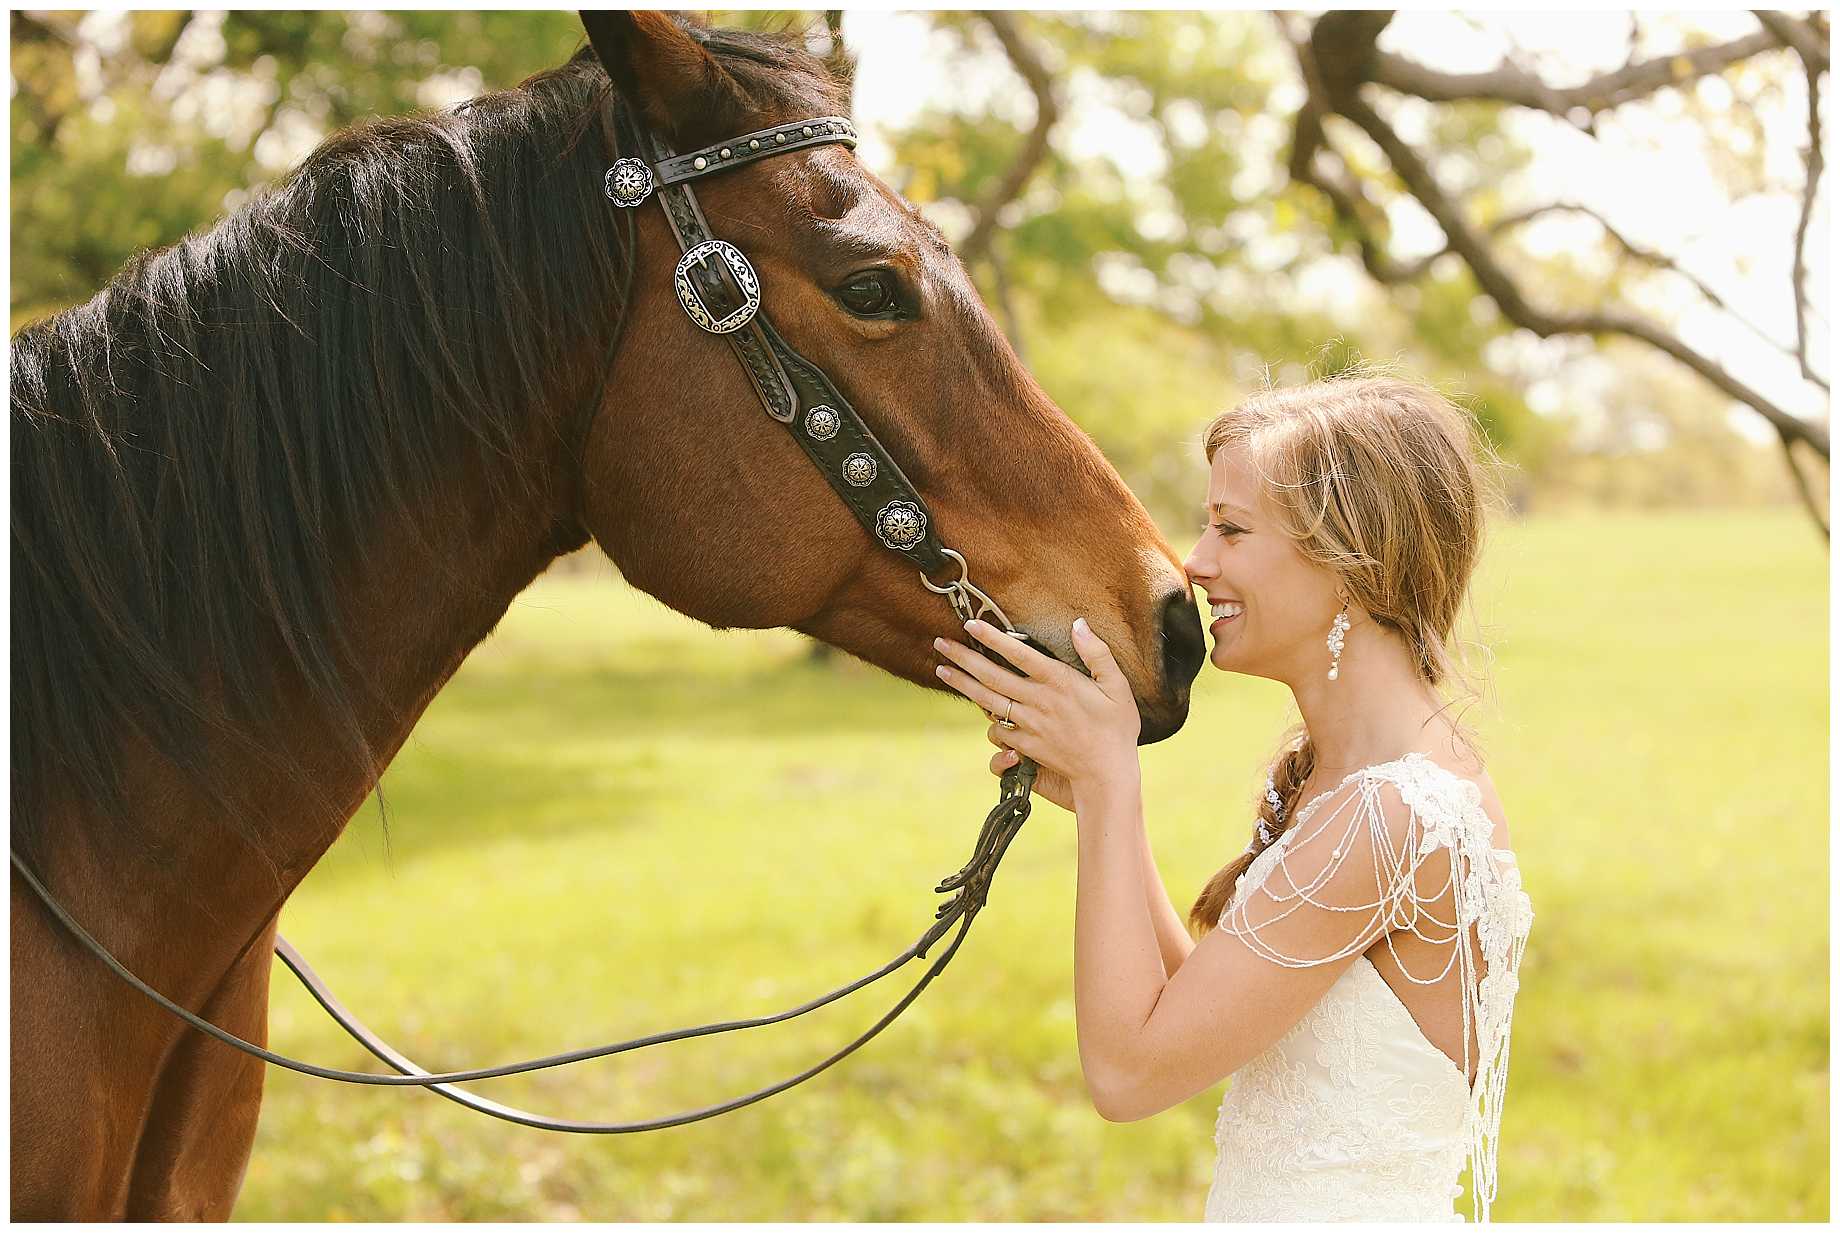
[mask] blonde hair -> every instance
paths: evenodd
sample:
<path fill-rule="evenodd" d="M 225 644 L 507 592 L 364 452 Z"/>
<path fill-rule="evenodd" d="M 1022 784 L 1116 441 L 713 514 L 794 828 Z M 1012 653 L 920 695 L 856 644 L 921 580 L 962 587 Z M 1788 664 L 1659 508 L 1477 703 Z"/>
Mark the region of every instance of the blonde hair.
<path fill-rule="evenodd" d="M 1305 559 L 1333 573 L 1342 591 L 1379 626 L 1402 638 L 1423 681 L 1435 690 L 1453 679 L 1479 697 L 1450 643 L 1481 550 L 1488 506 L 1506 507 L 1491 465 L 1500 463 L 1475 417 L 1438 390 L 1368 363 L 1290 388 L 1266 387 L 1210 421 L 1202 440 L 1209 465 L 1223 446 L 1243 450 L 1279 523 Z M 1258 817 L 1250 847 L 1206 883 L 1189 914 L 1188 928 L 1197 939 L 1215 927 L 1241 874 L 1291 823 L 1301 788 L 1316 767 L 1316 751 L 1301 721 L 1283 733 L 1270 771 L 1277 806 L 1259 785 Z M 1458 736 L 1473 749 L 1478 745 L 1473 731 L 1453 719 Z"/>

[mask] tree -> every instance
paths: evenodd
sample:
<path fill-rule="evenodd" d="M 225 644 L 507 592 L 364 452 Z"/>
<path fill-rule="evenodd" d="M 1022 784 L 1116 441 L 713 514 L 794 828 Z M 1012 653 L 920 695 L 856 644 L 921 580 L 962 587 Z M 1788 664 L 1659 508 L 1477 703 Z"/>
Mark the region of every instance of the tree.
<path fill-rule="evenodd" d="M 1725 303 L 1676 259 L 1634 246 L 1597 213 L 1575 202 L 1551 201 L 1510 209 L 1491 194 L 1476 192 L 1472 201 L 1448 187 L 1429 157 L 1401 136 L 1372 87 L 1437 103 L 1480 102 L 1548 112 L 1592 134 L 1604 113 L 1778 49 L 1791 49 L 1807 78 L 1809 142 L 1792 278 L 1797 337 L 1791 354 L 1804 378 L 1826 392 L 1828 380 L 1810 368 L 1806 286 L 1805 238 L 1823 168 L 1820 138 L 1820 81 L 1828 69 L 1826 17 L 1761 13 L 1759 31 L 1738 40 L 1640 59 L 1578 85 L 1559 88 L 1509 60 L 1491 72 L 1459 75 L 1439 72 L 1376 45 L 1394 17 L 1391 11 L 1334 11 L 1306 24 L 1289 13 L 1277 15 L 1306 84 L 1307 98 L 1296 114 L 1290 176 L 1321 191 L 1376 281 L 1391 286 L 1416 282 L 1448 253 L 1460 258 L 1485 294 L 1510 321 L 1543 337 L 1561 334 L 1628 337 L 1666 354 L 1724 394 L 1755 410 L 1776 431 L 1803 502 L 1826 538 L 1828 519 L 1798 464 L 1794 446 L 1805 445 L 1824 472 L 1830 461 L 1826 412 L 1817 420 L 1794 416 L 1748 381 L 1688 343 L 1663 320 L 1618 301 L 1616 285 L 1599 287 L 1589 306 L 1570 308 L 1545 302 L 1506 245 L 1517 227 L 1543 215 L 1563 211 L 1588 215 L 1602 226 L 1605 242 L 1643 266 L 1680 273 L 1713 305 Z M 1446 238 L 1441 250 L 1407 261 L 1389 251 L 1380 169 L 1340 150 L 1326 123 L 1332 116 L 1346 120 L 1378 149 L 1397 183 L 1433 217 Z"/>
<path fill-rule="evenodd" d="M 1297 379 L 1306 363 L 1334 371 L 1359 354 L 1403 358 L 1430 381 L 1464 395 L 1497 449 L 1520 467 L 1521 503 L 1561 465 L 1576 465 L 1572 416 L 1563 399 L 1529 405 L 1555 361 L 1458 252 L 1406 252 L 1391 227 L 1398 206 L 1418 203 L 1369 136 L 1312 94 L 1298 50 L 1324 22 L 1233 12 L 939 12 L 919 17 L 969 89 L 944 92 L 887 134 L 894 153 L 876 168 L 950 235 L 1011 339 L 1048 391 L 1096 439 L 1155 515 L 1171 525 L 1191 525 L 1204 470 L 1195 434 L 1205 419 L 1266 378 Z M 14 325 L 89 297 L 134 253 L 205 226 L 292 167 L 329 131 L 369 117 L 452 103 L 563 61 L 582 44 L 578 19 L 565 12 L 305 11 L 17 13 L 13 14 Z M 1582 248 L 1538 263 L 1512 246 L 1576 203 L 1502 197 L 1531 154 L 1512 119 L 1529 109 L 1497 99 L 1400 97 L 1434 115 L 1424 162 L 1532 304 L 1591 303 L 1691 279 L 1713 300 L 1712 284 L 1636 241 L 1604 234 L 1613 270 Z M 1811 82 L 1818 80 L 1824 20 L 1770 16 L 1725 70 L 1761 73 L 1778 86 L 1805 44 Z M 843 40 L 855 16 L 835 11 L 710 13 L 715 23 L 800 31 L 820 56 Z M 1703 405 L 1685 413 L 1694 424 L 1718 423 L 1724 391 L 1696 377 Z M 1747 109 L 1705 105 L 1708 123 L 1741 129 Z M 1825 425 L 1801 416 L 1782 421 L 1785 431 L 1825 438 Z M 1798 314 L 1800 359 L 1813 381 L 1809 339 L 1820 335 Z M 1382 28 L 1371 39 L 1381 74 L 1391 71 Z M 1381 98 L 1367 105 L 1398 130 L 1398 111 Z M 1820 180 L 1819 141 L 1808 150 L 1809 184 Z M 1812 277 L 1797 239 L 1796 288 Z M 1619 356 L 1584 335 L 1581 354 Z M 1639 391 L 1646 376 L 1624 366 L 1618 377 Z M 1397 90 L 1377 77 L 1353 96 Z M 1805 195 L 1801 236 L 1814 203 Z"/>
<path fill-rule="evenodd" d="M 1095 437 L 1153 512 L 1187 525 L 1205 470 L 1195 436 L 1199 425 L 1272 369 L 1289 379 L 1292 363 L 1334 372 L 1358 355 L 1411 353 L 1416 370 L 1465 396 L 1500 451 L 1535 466 L 1556 448 L 1564 426 L 1532 413 L 1511 374 L 1494 372 L 1484 353 L 1511 326 L 1469 314 L 1477 290 L 1467 276 L 1440 273 L 1410 294 L 1345 305 L 1299 294 L 1299 287 L 1338 263 L 1335 238 L 1313 210 L 1312 190 L 1290 184 L 1281 173 L 1283 132 L 1276 118 L 1290 56 L 1268 21 L 1246 13 L 1131 12 L 935 13 L 934 20 L 967 79 L 1009 71 L 1013 96 L 980 106 L 942 97 L 899 132 L 890 177 L 945 226 L 1020 351 L 1052 394 Z M 1103 117 L 1120 136 L 1116 146 L 1072 140 L 1067 128 Z M 1492 138 L 1503 167 L 1524 156 L 1516 142 L 1482 118 L 1471 139 Z"/>

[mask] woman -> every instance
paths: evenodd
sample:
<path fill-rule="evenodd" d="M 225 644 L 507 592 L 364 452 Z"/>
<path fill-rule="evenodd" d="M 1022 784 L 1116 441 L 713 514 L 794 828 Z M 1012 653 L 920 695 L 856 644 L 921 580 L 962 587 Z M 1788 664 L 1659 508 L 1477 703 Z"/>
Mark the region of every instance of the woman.
<path fill-rule="evenodd" d="M 1438 687 L 1458 670 L 1446 648 L 1476 562 L 1484 523 L 1483 445 L 1472 419 L 1429 387 L 1365 373 L 1257 394 L 1208 425 L 1209 525 L 1185 566 L 1213 603 L 1213 666 L 1286 683 L 1301 712 L 1268 773 L 1250 845 L 1205 886 L 1184 928 L 1154 870 L 1141 807 L 1135 700 L 1104 643 L 1078 619 L 1072 636 L 1091 678 L 980 622 L 966 628 L 1011 666 L 944 639 L 942 678 L 992 713 L 997 774 L 1024 754 L 1041 764 L 1036 792 L 1075 812 L 1078 826 L 1075 997 L 1081 1063 L 1097 1109 L 1111 1121 L 1136 1120 L 1177 1104 L 1231 1075 L 1216 1127 L 1217 1165 L 1205 1209 L 1208 1220 L 1453 1220 L 1465 1161 L 1472 1163 L 1476 1220 L 1488 1220 L 1518 969 L 1532 920 L 1499 801 L 1466 729 L 1448 716 Z"/>

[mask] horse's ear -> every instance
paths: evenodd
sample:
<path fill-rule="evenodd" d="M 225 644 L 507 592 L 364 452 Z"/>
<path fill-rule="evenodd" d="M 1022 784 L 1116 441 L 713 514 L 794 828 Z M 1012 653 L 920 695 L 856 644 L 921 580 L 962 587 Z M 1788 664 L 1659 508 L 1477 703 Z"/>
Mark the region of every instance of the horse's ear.
<path fill-rule="evenodd" d="M 734 128 L 746 111 L 746 96 L 734 80 L 684 26 L 670 14 L 655 11 L 583 10 L 579 13 L 592 46 L 621 96 L 636 105 L 649 128 L 667 136 L 680 149 L 705 143 Z"/>

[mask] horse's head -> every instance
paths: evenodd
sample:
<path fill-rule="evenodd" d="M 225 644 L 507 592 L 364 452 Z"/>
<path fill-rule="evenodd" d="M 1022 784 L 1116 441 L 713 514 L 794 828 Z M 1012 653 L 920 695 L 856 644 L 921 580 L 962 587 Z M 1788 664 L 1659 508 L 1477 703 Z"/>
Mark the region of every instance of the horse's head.
<path fill-rule="evenodd" d="M 759 274 L 763 312 L 791 346 L 820 367 L 862 416 L 933 513 L 940 540 L 967 558 L 972 580 L 1035 640 L 1075 665 L 1070 626 L 1080 614 L 1111 647 L 1139 702 L 1144 744 L 1178 730 L 1205 650 L 1197 608 L 1178 556 L 1088 436 L 1063 413 L 1024 369 L 939 231 L 838 143 L 760 160 L 694 183 L 713 235 L 739 246 Z M 791 626 L 917 683 L 936 687 L 934 636 L 966 638 L 949 603 L 923 585 L 917 567 L 870 538 L 783 425 L 767 415 L 729 343 L 696 327 L 677 302 L 671 278 L 680 251 L 661 211 L 649 202 L 637 211 L 638 258 L 622 342 L 585 448 L 584 524 L 632 584 L 716 628 Z M 595 50 L 624 100 L 680 153 L 772 125 L 847 111 L 844 89 L 794 40 L 702 29 L 660 14 L 604 13 L 586 18 Z"/>

